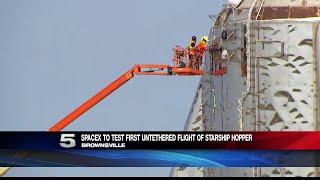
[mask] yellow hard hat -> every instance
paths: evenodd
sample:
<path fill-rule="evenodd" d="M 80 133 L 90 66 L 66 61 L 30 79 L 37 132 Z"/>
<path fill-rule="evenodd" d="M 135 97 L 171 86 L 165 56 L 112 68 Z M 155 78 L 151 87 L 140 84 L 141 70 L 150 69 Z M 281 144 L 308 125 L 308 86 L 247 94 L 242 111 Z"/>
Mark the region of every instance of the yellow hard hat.
<path fill-rule="evenodd" d="M 206 42 L 210 41 L 209 40 L 208 36 L 202 36 L 201 41 Z"/>

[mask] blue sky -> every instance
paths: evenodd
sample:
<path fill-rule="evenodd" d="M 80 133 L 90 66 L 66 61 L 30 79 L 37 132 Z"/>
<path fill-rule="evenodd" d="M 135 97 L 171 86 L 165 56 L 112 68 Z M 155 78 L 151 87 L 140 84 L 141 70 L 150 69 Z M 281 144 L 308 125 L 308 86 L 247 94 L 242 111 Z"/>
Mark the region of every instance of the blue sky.
<path fill-rule="evenodd" d="M 225 0 L 161 0 L 156 1 L 144 0 L 35 0 L 0 0 L 0 80 L 1 84 L 0 103 L 1 130 L 21 131 L 46 130 L 56 122 L 91 96 L 116 78 L 135 64 L 145 63 L 150 64 L 172 64 L 172 48 L 176 45 L 186 46 L 192 35 L 207 35 L 212 22 L 208 17 L 209 14 L 217 14 Z M 182 130 L 199 81 L 199 77 L 139 77 L 132 80 L 70 126 L 65 130 L 97 130 L 102 131 L 115 130 Z M 84 171 L 56 168 L 39 170 L 35 168 L 16 168 L 7 175 L 51 175 L 58 171 L 60 175 L 113 175 L 122 174 L 124 170 L 119 168 L 101 170 L 95 169 Z M 168 168 L 148 168 L 149 175 L 168 175 Z M 128 174 L 137 175 L 143 175 L 147 170 L 139 168 L 125 169 Z"/>

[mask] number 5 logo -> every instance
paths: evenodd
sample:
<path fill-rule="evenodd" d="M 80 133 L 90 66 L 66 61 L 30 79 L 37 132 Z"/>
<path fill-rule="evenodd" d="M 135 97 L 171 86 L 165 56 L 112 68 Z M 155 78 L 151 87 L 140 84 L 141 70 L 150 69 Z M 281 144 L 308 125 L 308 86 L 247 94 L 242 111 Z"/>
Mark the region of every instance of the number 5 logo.
<path fill-rule="evenodd" d="M 61 134 L 60 142 L 60 146 L 64 148 L 72 148 L 76 146 L 76 142 L 74 138 L 75 138 L 75 134 Z"/>

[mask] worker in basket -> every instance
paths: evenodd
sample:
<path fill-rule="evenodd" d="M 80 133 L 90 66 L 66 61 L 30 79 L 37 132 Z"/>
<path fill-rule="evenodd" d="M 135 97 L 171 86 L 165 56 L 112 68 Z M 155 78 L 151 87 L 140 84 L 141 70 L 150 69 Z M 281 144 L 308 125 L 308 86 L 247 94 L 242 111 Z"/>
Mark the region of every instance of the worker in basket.
<path fill-rule="evenodd" d="M 192 36 L 191 42 L 188 45 L 186 49 L 187 49 L 188 56 L 188 60 L 187 67 L 192 68 L 193 68 L 194 60 L 196 53 L 196 48 L 197 38 L 196 36 Z"/>
<path fill-rule="evenodd" d="M 186 54 L 186 53 L 185 49 L 179 46 L 177 46 L 173 49 L 174 51 L 174 55 L 173 59 L 174 63 L 174 66 L 180 68 L 185 68 L 186 66 L 185 58 Z"/>
<path fill-rule="evenodd" d="M 202 64 L 202 61 L 204 54 L 207 49 L 207 45 L 209 40 L 207 36 L 203 36 L 201 39 L 201 41 L 199 43 L 196 47 L 196 57 L 194 61 L 194 68 L 199 69 L 199 71 Z"/>

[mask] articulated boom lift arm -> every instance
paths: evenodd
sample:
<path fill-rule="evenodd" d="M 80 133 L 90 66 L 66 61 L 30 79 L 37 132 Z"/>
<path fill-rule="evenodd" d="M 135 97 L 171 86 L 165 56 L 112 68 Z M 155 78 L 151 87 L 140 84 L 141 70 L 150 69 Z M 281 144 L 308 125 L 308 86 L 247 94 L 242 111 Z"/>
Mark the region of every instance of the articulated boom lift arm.
<path fill-rule="evenodd" d="M 124 84 L 134 77 L 134 75 L 148 75 L 167 76 L 174 75 L 187 76 L 202 75 L 203 71 L 190 68 L 182 68 L 172 67 L 168 65 L 136 65 L 107 86 L 80 106 L 61 120 L 56 124 L 49 129 L 49 131 L 60 131 L 86 112 L 105 98 Z"/>

